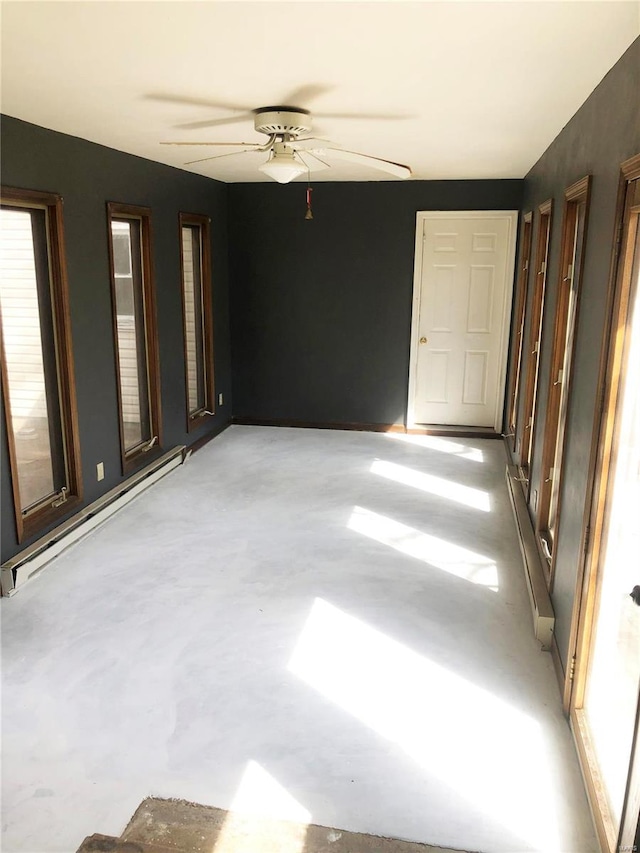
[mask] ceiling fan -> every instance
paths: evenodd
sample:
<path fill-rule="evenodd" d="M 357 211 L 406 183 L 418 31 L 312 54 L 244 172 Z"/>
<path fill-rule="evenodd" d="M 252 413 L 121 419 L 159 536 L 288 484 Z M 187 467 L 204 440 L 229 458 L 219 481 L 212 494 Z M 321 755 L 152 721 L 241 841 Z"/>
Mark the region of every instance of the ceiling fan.
<path fill-rule="evenodd" d="M 346 150 L 331 141 L 311 136 L 312 122 L 310 111 L 299 107 L 284 105 L 275 105 L 243 110 L 242 114 L 225 119 L 192 123 L 183 127 L 201 127 L 239 122 L 253 115 L 255 130 L 270 137 L 264 144 L 241 142 L 163 142 L 162 145 L 235 147 L 241 150 L 188 161 L 187 165 L 254 152 L 268 152 L 268 160 L 258 167 L 261 172 L 281 183 L 287 183 L 302 174 L 329 168 L 333 157 L 370 166 L 402 179 L 411 178 L 411 170 L 408 166 L 373 156 Z M 358 116 L 344 115 L 339 117 L 386 118 L 391 117 L 366 115 Z M 184 102 L 202 104 L 207 102 L 184 99 L 179 99 Z M 160 100 L 176 100 L 165 96 L 149 96 Z M 312 88 L 315 95 L 317 87 L 304 87 L 305 95 Z"/>

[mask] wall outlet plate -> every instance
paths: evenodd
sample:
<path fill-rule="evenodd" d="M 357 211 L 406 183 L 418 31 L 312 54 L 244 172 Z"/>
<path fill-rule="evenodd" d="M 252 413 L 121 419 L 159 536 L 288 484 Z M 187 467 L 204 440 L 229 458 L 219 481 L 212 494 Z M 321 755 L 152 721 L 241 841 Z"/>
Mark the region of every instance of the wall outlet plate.
<path fill-rule="evenodd" d="M 218 405 L 222 406 L 224 404 L 223 401 L 223 393 L 219 393 L 218 396 Z"/>
<path fill-rule="evenodd" d="M 104 479 L 104 464 L 103 462 L 99 462 L 96 466 L 96 472 L 97 480 L 100 481 Z"/>

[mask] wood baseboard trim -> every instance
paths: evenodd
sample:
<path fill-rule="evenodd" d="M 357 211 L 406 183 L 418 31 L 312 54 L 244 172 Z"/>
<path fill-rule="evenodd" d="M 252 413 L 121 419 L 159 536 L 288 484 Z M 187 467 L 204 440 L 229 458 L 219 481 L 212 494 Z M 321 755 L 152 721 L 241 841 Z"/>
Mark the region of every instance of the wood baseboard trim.
<path fill-rule="evenodd" d="M 233 417 L 232 423 L 240 425 L 265 426 L 311 429 L 343 430 L 376 432 L 388 432 L 405 433 L 406 429 L 403 424 L 363 423 L 318 422 L 283 419 L 270 419 L 250 417 Z"/>
<path fill-rule="evenodd" d="M 187 446 L 185 454 L 190 454 L 196 452 L 206 445 L 212 440 L 217 437 L 223 432 L 232 424 L 232 420 L 230 420 L 218 428 L 202 436 L 193 443 Z"/>
<path fill-rule="evenodd" d="M 414 435 L 429 435 L 441 437 L 462 438 L 503 439 L 501 434 L 481 429 L 471 429 L 462 427 L 432 426 L 406 428 L 404 424 L 345 422 L 318 422 L 287 419 L 273 419 L 254 417 L 234 417 L 231 423 L 241 425 L 265 426 L 312 429 L 345 430 L 375 432 L 387 432 Z"/>
<path fill-rule="evenodd" d="M 497 439 L 502 440 L 502 435 L 491 430 L 482 428 L 469 428 L 452 426 L 432 425 L 434 426 L 416 427 L 409 428 L 405 430 L 408 435 L 428 435 L 440 437 L 462 438 Z"/>

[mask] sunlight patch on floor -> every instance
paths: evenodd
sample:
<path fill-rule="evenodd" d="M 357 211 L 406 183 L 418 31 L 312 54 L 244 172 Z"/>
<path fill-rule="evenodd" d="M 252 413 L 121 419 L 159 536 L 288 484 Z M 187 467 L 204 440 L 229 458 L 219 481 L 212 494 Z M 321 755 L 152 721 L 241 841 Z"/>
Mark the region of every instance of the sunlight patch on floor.
<path fill-rule="evenodd" d="M 311 813 L 305 808 L 275 779 L 257 762 L 249 760 L 226 819 L 211 853 L 254 853 L 265 848 L 265 839 L 277 831 L 278 853 L 303 853 L 306 842 L 307 825 L 311 822 Z M 285 821 L 276 827 L 270 827 L 269 822 Z"/>
<path fill-rule="evenodd" d="M 490 497 L 488 492 L 415 470 L 406 466 L 387 461 L 376 459 L 371 466 L 371 472 L 396 482 L 413 487 L 425 492 L 486 512 L 491 512 Z"/>
<path fill-rule="evenodd" d="M 309 823 L 311 819 L 311 813 L 305 808 L 271 775 L 257 762 L 250 760 L 247 765 L 238 789 L 231 806 L 234 811 L 265 817 Z"/>
<path fill-rule="evenodd" d="M 348 522 L 348 528 L 450 574 L 495 591 L 499 588 L 498 570 L 495 561 L 490 558 L 414 528 L 359 506 L 355 506 Z"/>
<path fill-rule="evenodd" d="M 415 652 L 322 599 L 317 597 L 287 668 L 329 700 L 402 749 L 428 773 L 439 777 L 454 795 L 461 797 L 460 809 L 468 803 L 536 851 L 552 853 L 561 849 L 560 829 L 554 800 L 547 746 L 537 722 L 498 697 Z"/>
<path fill-rule="evenodd" d="M 484 458 L 482 450 L 464 445 L 441 437 L 426 435 L 417 435 L 387 432 L 383 435 L 388 438 L 428 449 L 459 456 L 472 461 L 483 462 Z"/>

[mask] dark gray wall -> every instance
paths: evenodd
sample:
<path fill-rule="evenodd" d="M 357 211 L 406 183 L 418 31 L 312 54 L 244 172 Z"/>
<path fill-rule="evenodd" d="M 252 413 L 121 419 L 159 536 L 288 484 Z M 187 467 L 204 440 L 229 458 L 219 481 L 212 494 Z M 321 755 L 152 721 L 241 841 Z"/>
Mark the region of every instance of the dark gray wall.
<path fill-rule="evenodd" d="M 234 416 L 262 419 L 347 423 L 404 423 L 406 415 L 416 212 L 426 210 L 520 209 L 522 184 L 520 180 L 316 183 L 313 193 L 314 220 L 305 222 L 305 184 L 233 184 L 229 189 L 230 262 L 233 285 L 231 298 Z"/>
<path fill-rule="evenodd" d="M 64 217 L 85 504 L 122 481 L 119 439 L 107 237 L 106 201 L 115 201 L 151 207 L 160 354 L 163 434 L 165 450 L 179 444 L 190 444 L 221 429 L 230 419 L 232 406 L 228 306 L 227 221 L 227 187 L 220 183 L 3 116 L 2 127 L 2 181 L 4 185 L 58 193 L 64 198 Z M 213 273 L 214 331 L 216 393 L 223 392 L 226 404 L 200 428 L 187 434 L 186 423 L 178 228 L 178 211 L 205 214 L 211 216 Z M 1 556 L 3 561 L 17 552 L 7 446 L 2 413 L 2 541 Z M 96 482 L 96 462 L 105 463 L 105 480 Z"/>
<path fill-rule="evenodd" d="M 568 414 L 568 428 L 563 465 L 564 472 L 561 499 L 561 520 L 558 534 L 555 581 L 552 597 L 556 615 L 556 636 L 563 660 L 567 660 L 570 626 L 582 536 L 583 515 L 587 498 L 587 479 L 595 413 L 599 361 L 604 332 L 606 299 L 614 236 L 614 225 L 620 166 L 623 161 L 640 152 L 640 39 L 637 39 L 594 91 L 526 177 L 522 211 L 535 210 L 534 247 L 539 221 L 536 208 L 549 197 L 554 199 L 554 214 L 544 313 L 537 423 L 532 470 L 532 487 L 539 490 L 541 476 L 540 465 L 558 282 L 562 211 L 565 188 L 586 175 L 593 175 L 578 321 L 575 342 L 575 358 Z"/>

